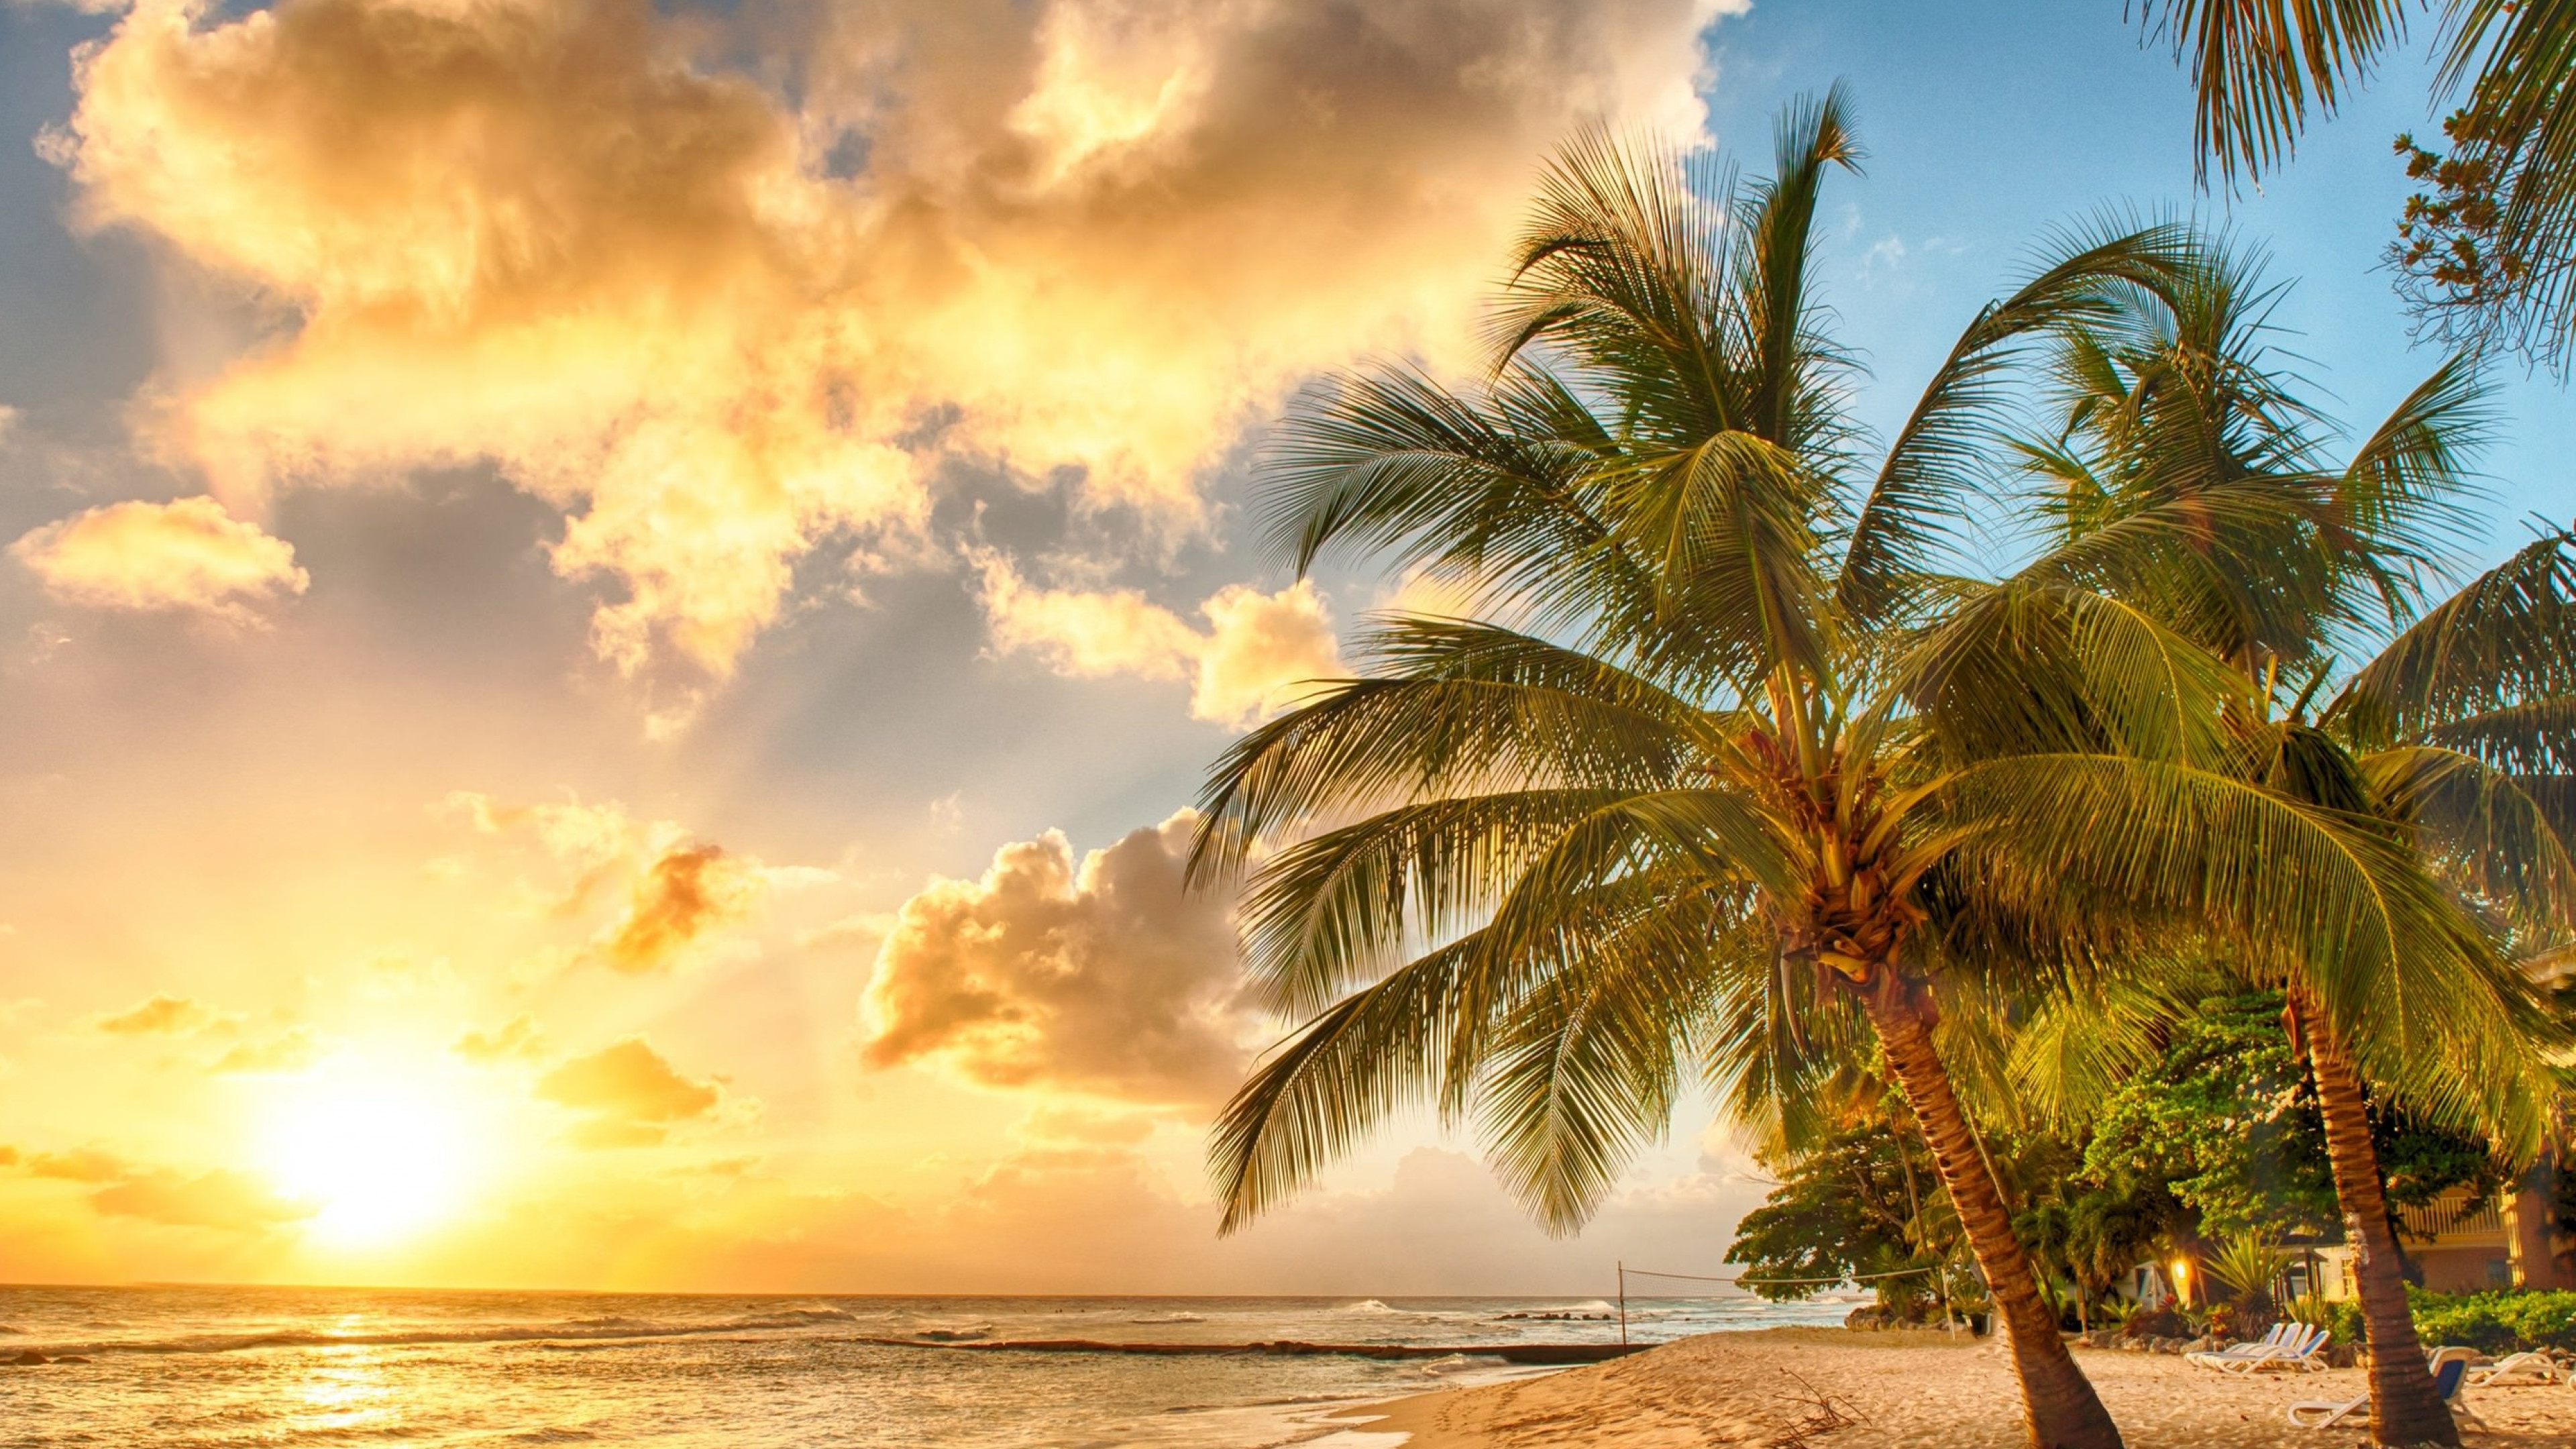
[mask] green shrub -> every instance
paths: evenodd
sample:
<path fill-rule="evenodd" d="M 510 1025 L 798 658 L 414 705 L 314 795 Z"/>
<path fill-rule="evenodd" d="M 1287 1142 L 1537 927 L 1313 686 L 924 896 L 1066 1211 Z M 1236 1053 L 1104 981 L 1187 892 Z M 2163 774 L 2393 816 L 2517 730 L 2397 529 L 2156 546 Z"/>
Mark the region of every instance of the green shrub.
<path fill-rule="evenodd" d="M 2576 1351 L 2576 1290 L 2496 1290 L 2464 1294 L 2437 1293 L 2409 1287 L 2409 1301 L 2418 1335 L 2425 1346 L 2463 1345 L 2493 1354 L 2542 1347 Z M 2335 1304 L 2331 1327 L 2337 1342 L 2361 1342 L 2364 1337 L 2359 1303 L 2348 1301 Z"/>
<path fill-rule="evenodd" d="M 2428 1347 L 2449 1344 L 2465 1344 L 2491 1353 L 2543 1347 L 2576 1350 L 2576 1291 L 2497 1290 L 2455 1295 L 2410 1291 L 2410 1301 L 2419 1336 Z"/>

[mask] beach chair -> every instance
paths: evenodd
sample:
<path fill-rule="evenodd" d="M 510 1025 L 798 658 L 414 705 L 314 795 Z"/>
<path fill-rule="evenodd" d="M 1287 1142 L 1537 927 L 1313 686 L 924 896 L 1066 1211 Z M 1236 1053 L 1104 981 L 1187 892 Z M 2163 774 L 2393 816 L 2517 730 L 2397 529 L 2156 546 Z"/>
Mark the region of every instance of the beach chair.
<path fill-rule="evenodd" d="M 2356 1412 L 2365 1410 L 2370 1398 L 2366 1394 L 2348 1402 L 2308 1401 L 2289 1406 L 2289 1422 L 2296 1427 L 2320 1429 L 2335 1425 Z M 2464 1358 L 2444 1358 L 2434 1375 L 2437 1391 L 2457 1418 L 2483 1427 L 2483 1422 L 2461 1397 L 2468 1365 Z"/>
<path fill-rule="evenodd" d="M 2261 1340 L 2237 1344 L 2224 1349 L 2199 1351 L 2185 1355 L 2187 1361 L 2198 1366 L 2216 1368 L 2225 1363 L 2268 1353 L 2285 1342 L 2294 1333 L 2304 1332 L 2304 1326 L 2287 1320 L 2275 1324 Z"/>
<path fill-rule="evenodd" d="M 2327 1367 L 2323 1353 L 2331 1338 L 2329 1330 L 2299 1324 L 2292 1336 L 2262 1352 L 2221 1362 L 2215 1365 L 2223 1372 L 2245 1374 L 2277 1369 L 2320 1371 Z"/>
<path fill-rule="evenodd" d="M 2502 1386 L 2508 1384 L 2547 1384 L 2556 1382 L 2560 1375 L 2559 1365 L 2550 1354 L 2538 1351 L 2526 1351 L 2512 1354 L 2489 1364 L 2469 1368 L 2467 1382 L 2470 1387 Z"/>

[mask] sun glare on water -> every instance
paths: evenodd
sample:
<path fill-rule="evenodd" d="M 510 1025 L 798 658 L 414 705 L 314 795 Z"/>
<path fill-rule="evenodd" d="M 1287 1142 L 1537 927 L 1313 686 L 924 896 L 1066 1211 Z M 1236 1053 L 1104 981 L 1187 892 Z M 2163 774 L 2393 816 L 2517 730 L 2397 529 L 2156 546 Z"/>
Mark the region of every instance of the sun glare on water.
<path fill-rule="evenodd" d="M 355 1071 L 326 1070 L 298 1083 L 295 1092 L 274 1102 L 262 1136 L 264 1167 L 281 1194 L 317 1207 L 309 1226 L 315 1235 L 348 1246 L 380 1244 L 418 1232 L 451 1215 L 462 1200 L 470 1167 L 468 1126 L 464 1113 L 431 1082 Z"/>

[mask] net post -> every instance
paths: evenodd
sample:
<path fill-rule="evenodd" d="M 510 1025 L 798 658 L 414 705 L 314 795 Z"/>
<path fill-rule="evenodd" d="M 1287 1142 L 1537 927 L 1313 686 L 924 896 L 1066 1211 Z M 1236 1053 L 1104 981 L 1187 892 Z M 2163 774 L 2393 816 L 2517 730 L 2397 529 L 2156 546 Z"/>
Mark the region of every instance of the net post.
<path fill-rule="evenodd" d="M 1628 1344 L 1628 1332 L 1624 1270 L 1624 1260 L 1617 1261 L 1618 1286 L 1618 1303 L 1620 1334 L 1620 1342 L 1623 1347 Z"/>

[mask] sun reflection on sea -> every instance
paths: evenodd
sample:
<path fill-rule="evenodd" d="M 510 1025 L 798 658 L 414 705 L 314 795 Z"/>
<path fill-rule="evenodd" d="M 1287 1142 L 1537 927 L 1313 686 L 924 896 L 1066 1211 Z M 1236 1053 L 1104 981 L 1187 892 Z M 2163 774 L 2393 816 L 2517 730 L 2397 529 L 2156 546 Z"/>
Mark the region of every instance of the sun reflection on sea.
<path fill-rule="evenodd" d="M 295 1415 L 298 1433 L 348 1432 L 388 1423 L 396 1417 L 396 1392 L 385 1371 L 385 1353 L 371 1345 L 322 1349 L 310 1362 L 303 1382 L 295 1387 L 295 1397 L 302 1411 Z M 350 1325 L 343 1319 L 344 1332 Z"/>

